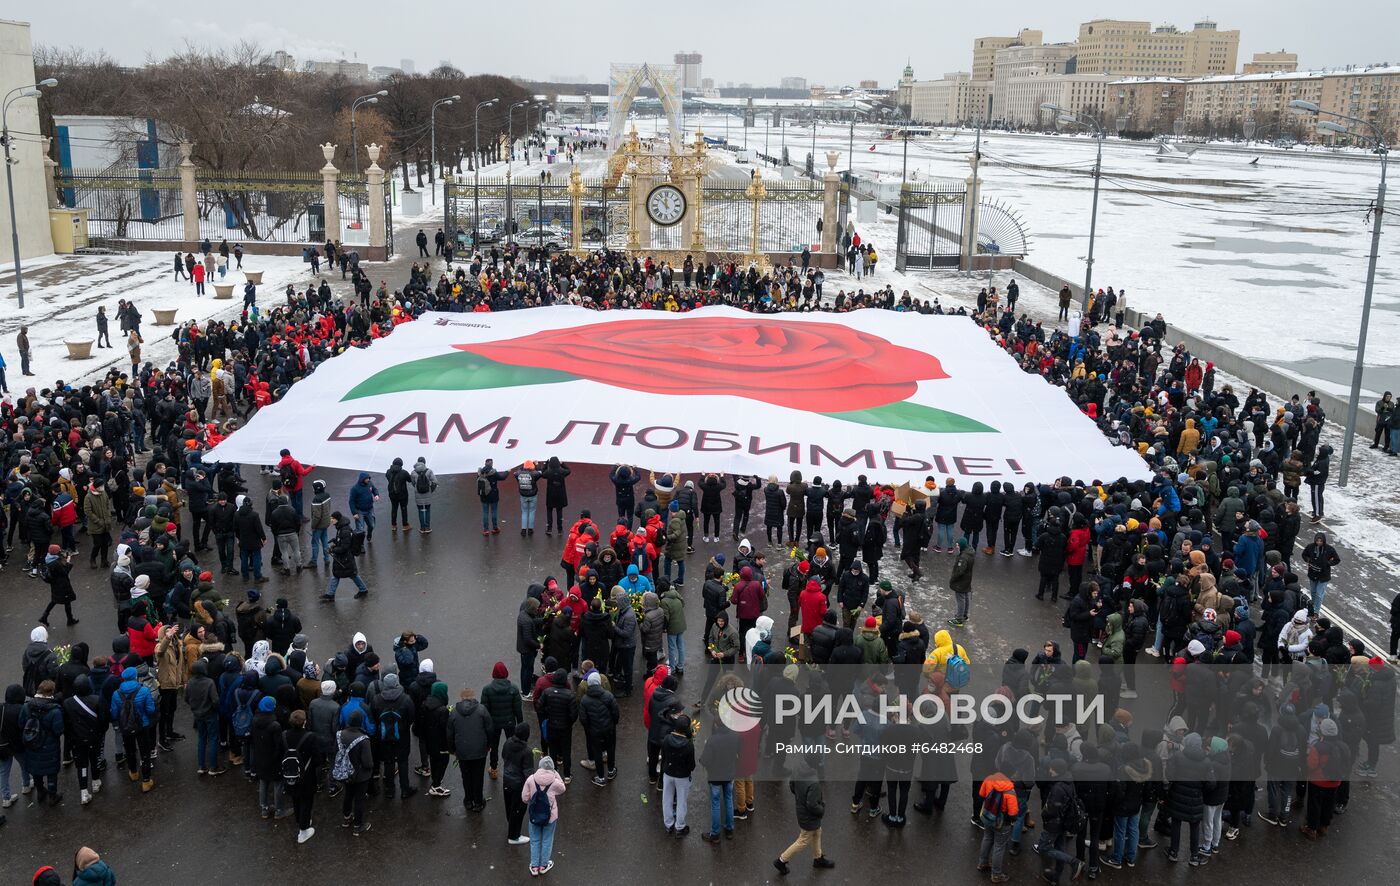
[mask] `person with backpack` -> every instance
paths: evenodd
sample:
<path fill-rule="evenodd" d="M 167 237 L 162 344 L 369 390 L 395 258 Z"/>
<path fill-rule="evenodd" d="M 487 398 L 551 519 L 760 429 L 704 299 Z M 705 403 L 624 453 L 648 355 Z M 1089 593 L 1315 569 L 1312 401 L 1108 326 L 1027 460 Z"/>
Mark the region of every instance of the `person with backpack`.
<path fill-rule="evenodd" d="M 398 673 L 384 673 L 378 682 L 379 688 L 370 705 L 370 716 L 376 727 L 380 758 L 382 763 L 386 799 L 395 798 L 395 779 L 397 775 L 399 791 L 405 800 L 417 793 L 417 789 L 410 784 L 408 760 L 412 746 L 411 733 L 415 712 L 413 701 L 404 691 Z"/>
<path fill-rule="evenodd" d="M 1322 720 L 1318 728 L 1318 737 L 1308 751 L 1306 761 L 1307 792 L 1306 797 L 1306 818 L 1300 832 L 1311 841 L 1325 836 L 1334 814 L 1337 810 L 1336 799 L 1338 788 L 1351 771 L 1352 755 L 1348 747 L 1341 739 L 1337 722 L 1329 717 Z"/>
<path fill-rule="evenodd" d="M 335 740 L 336 753 L 330 777 L 345 786 L 342 803 L 342 827 L 350 827 L 352 835 L 358 837 L 369 831 L 372 825 L 365 820 L 365 804 L 369 786 L 374 772 L 374 760 L 369 738 L 365 731 L 367 720 L 365 712 L 357 708 L 349 713 L 346 726 L 337 732 Z"/>
<path fill-rule="evenodd" d="M 343 579 L 351 579 L 357 588 L 355 599 L 362 599 L 370 592 L 359 574 L 356 557 L 363 554 L 366 535 L 363 531 L 352 528 L 350 524 L 338 510 L 331 514 L 332 525 L 336 528 L 336 534 L 330 545 L 332 575 L 326 591 L 320 598 L 323 602 L 333 602 L 339 582 Z"/>
<path fill-rule="evenodd" d="M 54 608 L 61 605 L 64 609 L 69 627 L 76 625 L 80 622 L 73 614 L 72 605 L 76 598 L 70 575 L 72 568 L 72 553 L 66 553 L 56 544 L 49 544 L 39 575 L 49 585 L 50 599 L 38 622 L 47 628 L 49 615 Z"/>
<path fill-rule="evenodd" d="M 139 681 L 137 668 L 127 667 L 121 671 L 121 683 L 112 696 L 108 714 L 120 733 L 129 778 L 134 782 L 140 779 L 142 792 L 146 793 L 154 788 L 152 765 L 154 750 L 154 727 L 156 720 L 156 706 L 150 690 Z"/>
<path fill-rule="evenodd" d="M 331 515 L 330 496 L 323 480 L 318 479 L 313 481 L 313 494 L 309 527 L 310 531 L 310 556 L 305 568 L 315 568 L 319 550 L 323 565 L 329 567 L 331 563 L 328 533 L 331 523 Z"/>
<path fill-rule="evenodd" d="M 40 682 L 57 676 L 58 666 L 56 655 L 49 646 L 47 627 L 39 626 L 31 630 L 29 643 L 24 650 L 21 663 L 23 694 L 34 695 Z"/>
<path fill-rule="evenodd" d="M 56 780 L 62 764 L 61 746 L 64 733 L 64 721 L 59 704 L 55 699 L 56 685 L 53 679 L 44 679 L 38 686 L 35 695 L 22 704 L 19 719 L 20 737 L 25 761 L 37 792 L 37 804 L 46 802 L 56 806 L 63 800 Z"/>
<path fill-rule="evenodd" d="M 288 720 L 289 727 L 285 734 L 285 753 L 281 762 L 281 776 L 285 790 L 291 793 L 298 832 L 297 844 L 305 843 L 315 835 L 315 829 L 312 824 L 312 813 L 325 755 L 320 736 L 308 730 L 308 712 L 297 710 L 290 713 Z"/>
<path fill-rule="evenodd" d="M 520 794 L 525 805 L 529 824 L 530 846 L 530 874 L 536 876 L 547 873 L 553 869 L 552 850 L 558 822 L 558 799 L 566 790 L 565 782 L 555 770 L 555 763 L 552 757 L 545 755 L 540 759 L 538 768 L 525 779 Z"/>
<path fill-rule="evenodd" d="M 304 516 L 303 504 L 304 478 L 315 469 L 316 465 L 304 465 L 291 456 L 290 450 L 283 448 L 280 452 L 280 458 L 276 468 L 282 490 L 290 498 L 290 502 L 299 519 Z"/>
<path fill-rule="evenodd" d="M 821 844 L 821 835 L 825 806 L 822 783 L 806 758 L 801 756 L 796 760 L 789 787 L 794 796 L 796 816 L 800 831 L 797 839 L 772 862 L 780 875 L 786 876 L 790 871 L 790 861 L 805 848 L 810 848 L 814 856 L 812 866 L 817 869 L 830 869 L 835 867 L 835 862 L 824 855 Z"/>
<path fill-rule="evenodd" d="M 366 541 L 371 541 L 376 520 L 374 506 L 379 500 L 379 493 L 367 472 L 360 472 L 356 482 L 351 488 L 348 498 L 348 504 L 354 528 L 358 531 L 363 527 Z"/>
<path fill-rule="evenodd" d="M 1069 780 L 1069 763 L 1064 757 L 1051 756 L 1047 765 L 1049 788 L 1043 795 L 1041 814 L 1041 834 L 1035 850 L 1042 858 L 1042 876 L 1047 882 L 1058 884 L 1066 865 L 1072 870 L 1071 881 L 1079 881 L 1086 868 L 1085 863 L 1066 851 L 1067 842 L 1075 840 L 1087 817 L 1082 804 L 1076 795 L 1074 783 Z"/>
<path fill-rule="evenodd" d="M 258 702 L 257 712 L 253 717 L 250 733 L 250 754 L 252 771 L 258 782 L 258 800 L 262 819 L 284 818 L 291 814 L 285 804 L 285 784 L 282 777 L 282 765 L 287 749 L 282 727 L 275 714 L 277 706 L 275 699 L 264 695 Z"/>
<path fill-rule="evenodd" d="M 523 785 L 534 769 L 534 758 L 529 745 L 530 729 L 529 724 L 522 721 L 516 723 L 501 752 L 501 778 L 507 825 L 507 844 L 512 845 L 524 845 L 530 842 L 529 837 L 522 835 L 527 803 L 522 797 Z"/>
<path fill-rule="evenodd" d="M 82 804 L 88 804 L 94 794 L 101 790 L 101 762 L 106 726 L 105 718 L 98 713 L 102 707 L 100 695 L 92 689 L 92 680 L 88 673 L 81 673 L 74 679 L 70 691 L 61 703 L 64 720 L 64 730 L 67 750 L 77 770 Z"/>
<path fill-rule="evenodd" d="M 1205 814 L 1205 799 L 1207 791 L 1214 786 L 1214 770 L 1207 756 L 1202 737 L 1195 732 L 1184 737 L 1182 748 L 1167 761 L 1166 774 L 1168 782 L 1165 811 L 1171 818 L 1170 844 L 1167 854 L 1168 861 L 1178 862 L 1182 823 L 1188 825 L 1192 867 L 1206 863 L 1199 851 L 1201 844 L 1201 824 Z"/>
<path fill-rule="evenodd" d="M 1019 802 L 1014 783 L 1004 774 L 998 771 L 983 780 L 979 793 L 982 800 L 979 821 L 983 829 L 977 867 L 979 871 L 991 870 L 991 883 L 1005 883 L 1010 877 L 1003 870 L 1007 844 L 1009 840 L 1013 824 L 1020 812 Z"/>
<path fill-rule="evenodd" d="M 486 707 L 479 702 L 473 689 L 469 687 L 461 689 L 458 701 L 453 707 L 446 721 L 446 744 L 458 761 L 461 771 L 464 790 L 464 804 L 468 812 L 478 813 L 484 811 L 483 777 L 493 732 L 493 720 Z"/>
<path fill-rule="evenodd" d="M 235 765 L 242 765 L 245 775 L 251 776 L 251 757 L 249 745 L 253 718 L 262 695 L 258 687 L 258 673 L 250 667 L 238 678 L 238 682 L 226 696 L 229 700 L 229 760 Z"/>
<path fill-rule="evenodd" d="M 11 684 L 6 689 L 3 702 L 0 706 L 0 806 L 7 809 L 16 802 L 17 798 L 11 791 L 10 776 L 14 764 L 18 764 L 21 776 L 21 792 L 27 795 L 33 788 L 33 782 L 23 750 L 20 722 L 21 711 L 26 699 L 24 689 L 18 684 Z"/>
<path fill-rule="evenodd" d="M 432 499 L 438 485 L 435 475 L 427 465 L 425 458 L 420 456 L 414 465 L 411 485 L 414 495 L 419 522 L 420 534 L 431 534 L 431 513 Z M 408 529 L 405 516 L 405 532 Z"/>
<path fill-rule="evenodd" d="M 488 458 L 477 472 L 476 487 L 482 510 L 482 535 L 486 536 L 499 533 L 499 493 L 498 482 L 508 479 L 510 475 L 496 470 L 492 459 Z"/>
<path fill-rule="evenodd" d="M 399 517 L 401 513 L 405 531 L 409 530 L 408 509 L 409 487 L 412 479 L 407 469 L 403 468 L 403 458 L 395 457 L 386 473 L 386 489 L 391 507 L 391 532 L 397 532 L 399 528 Z"/>
<path fill-rule="evenodd" d="M 525 460 L 522 466 L 510 472 L 518 484 L 521 512 L 521 536 L 533 535 L 538 503 L 540 481 L 544 473 L 538 469 L 534 460 Z"/>

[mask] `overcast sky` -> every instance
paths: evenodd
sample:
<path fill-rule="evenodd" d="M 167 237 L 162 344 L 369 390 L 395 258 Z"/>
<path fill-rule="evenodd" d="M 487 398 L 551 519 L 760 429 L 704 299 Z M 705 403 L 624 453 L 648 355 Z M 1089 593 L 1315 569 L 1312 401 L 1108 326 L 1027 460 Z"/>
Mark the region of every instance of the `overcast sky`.
<path fill-rule="evenodd" d="M 391 3 L 342 0 L 328 4 L 291 4 L 281 0 L 246 0 L 230 4 L 171 4 L 149 0 L 72 0 L 66 3 L 29 4 L 19 17 L 32 21 L 35 43 L 103 49 L 122 63 L 137 64 L 190 42 L 207 47 L 252 40 L 269 50 L 286 49 L 298 60 L 352 58 L 372 65 L 395 65 L 408 57 L 421 73 L 446 60 L 469 73 L 495 73 L 541 79 L 567 75 L 605 82 L 609 62 L 669 62 L 676 51 L 693 50 L 703 54 L 703 75 L 722 85 L 729 82 L 775 85 L 782 76 L 801 76 L 816 84 L 850 84 L 868 78 L 892 87 L 908 57 L 919 79 L 937 78 L 944 72 L 970 69 L 971 41 L 978 36 L 1013 34 L 1022 27 L 1041 29 L 1047 42 L 1073 40 L 1080 22 L 1107 16 L 1172 23 L 1185 30 L 1198 18 L 1209 16 L 1223 29 L 1241 30 L 1240 63 L 1257 51 L 1285 49 L 1298 52 L 1303 68 L 1400 60 L 1393 37 L 1400 28 L 1400 3 L 1360 2 L 1321 6 L 1307 0 L 1283 0 L 1265 5 L 1255 0 L 1216 0 L 1198 5 L 1120 0 L 1110 3 L 1063 0 L 1058 4 L 1012 0 L 991 4 L 829 0 L 805 0 L 799 3 L 707 0 L 697 3 L 660 3 L 635 0 L 463 4 Z"/>

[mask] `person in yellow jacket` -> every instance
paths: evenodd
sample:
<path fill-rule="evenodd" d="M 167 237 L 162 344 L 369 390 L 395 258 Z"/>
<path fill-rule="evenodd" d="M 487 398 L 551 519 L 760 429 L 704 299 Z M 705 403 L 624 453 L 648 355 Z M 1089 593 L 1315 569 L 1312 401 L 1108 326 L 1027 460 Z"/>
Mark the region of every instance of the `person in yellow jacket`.
<path fill-rule="evenodd" d="M 923 670 L 925 677 L 929 678 L 935 673 L 946 673 L 948 659 L 956 653 L 970 665 L 971 661 L 965 649 L 962 645 L 954 643 L 948 630 L 938 630 L 934 636 L 934 645 L 926 658 Z"/>

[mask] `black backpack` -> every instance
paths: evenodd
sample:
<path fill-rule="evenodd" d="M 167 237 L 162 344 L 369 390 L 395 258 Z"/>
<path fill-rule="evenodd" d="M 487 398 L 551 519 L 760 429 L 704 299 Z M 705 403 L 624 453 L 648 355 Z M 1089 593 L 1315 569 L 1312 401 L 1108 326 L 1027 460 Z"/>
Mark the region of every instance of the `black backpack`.
<path fill-rule="evenodd" d="M 416 472 L 416 491 L 419 495 L 430 493 L 430 484 L 426 471 Z"/>
<path fill-rule="evenodd" d="M 121 693 L 122 700 L 118 716 L 118 725 L 122 734 L 134 736 L 140 732 L 143 727 L 140 715 L 136 708 L 134 698 L 140 688 L 130 693 Z"/>
<path fill-rule="evenodd" d="M 1063 806 L 1060 815 L 1060 834 L 1077 834 L 1088 820 L 1087 811 L 1079 795 L 1075 792 Z"/>
<path fill-rule="evenodd" d="M 398 742 L 401 737 L 401 728 L 402 716 L 396 709 L 389 709 L 379 716 L 379 736 L 381 741 Z"/>
<path fill-rule="evenodd" d="M 22 744 L 26 750 L 35 751 L 42 747 L 47 729 L 43 723 L 41 715 L 34 715 L 31 711 L 31 716 L 26 720 L 21 735 Z"/>
<path fill-rule="evenodd" d="M 527 810 L 529 823 L 534 826 L 543 827 L 549 824 L 551 816 L 551 808 L 547 789 L 537 783 L 529 801 Z"/>
<path fill-rule="evenodd" d="M 295 469 L 292 465 L 288 464 L 281 467 L 279 474 L 282 486 L 289 490 L 295 488 L 297 478 Z"/>
<path fill-rule="evenodd" d="M 295 747 L 288 747 L 281 761 L 280 772 L 283 781 L 289 788 L 296 785 L 306 769 L 300 758 L 298 752 L 300 744 Z M 304 735 L 302 741 L 306 740 Z"/>

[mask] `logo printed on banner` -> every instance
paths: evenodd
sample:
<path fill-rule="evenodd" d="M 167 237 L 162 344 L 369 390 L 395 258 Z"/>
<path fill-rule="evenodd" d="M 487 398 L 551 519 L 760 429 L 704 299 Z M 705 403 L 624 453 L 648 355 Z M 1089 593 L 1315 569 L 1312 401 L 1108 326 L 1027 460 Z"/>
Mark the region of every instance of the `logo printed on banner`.
<path fill-rule="evenodd" d="M 721 697 L 717 705 L 717 716 L 726 727 L 737 733 L 745 733 L 761 724 L 762 704 L 760 696 L 754 690 L 744 686 L 728 689 Z"/>
<path fill-rule="evenodd" d="M 996 429 L 960 413 L 909 402 L 920 382 L 950 379 L 937 358 L 852 327 L 823 322 L 797 322 L 766 318 L 689 317 L 672 320 L 638 319 L 543 330 L 506 340 L 454 345 L 454 352 L 402 363 L 377 372 L 347 393 L 342 400 L 419 390 L 479 390 L 586 380 L 639 392 L 677 396 L 724 394 L 867 425 L 929 433 L 996 433 Z"/>

